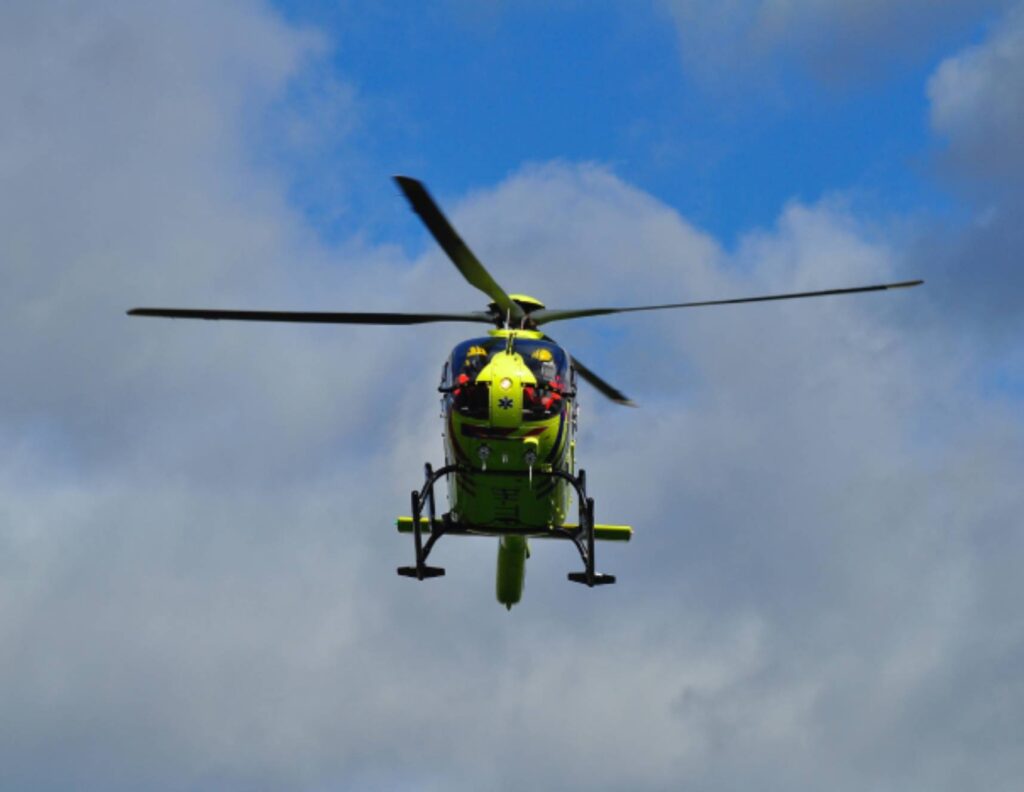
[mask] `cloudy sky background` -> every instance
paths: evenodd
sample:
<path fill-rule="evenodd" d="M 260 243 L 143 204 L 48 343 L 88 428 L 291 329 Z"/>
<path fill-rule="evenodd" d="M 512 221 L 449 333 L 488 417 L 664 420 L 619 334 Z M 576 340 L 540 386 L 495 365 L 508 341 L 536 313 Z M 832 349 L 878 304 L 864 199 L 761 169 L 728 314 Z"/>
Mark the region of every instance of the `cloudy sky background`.
<path fill-rule="evenodd" d="M 1024 620 L 1021 615 L 1024 352 L 1020 306 L 1024 297 L 1024 5 L 1007 2 L 818 2 L 478 3 L 450 0 L 414 12 L 404 3 L 52 3 L 6 2 L 0 12 L 0 330 L 0 787 L 7 789 L 380 789 L 1015 790 L 1024 774 Z M 578 562 L 564 545 L 535 548 L 523 602 L 508 614 L 493 600 L 493 543 L 479 539 L 438 545 L 448 577 L 420 585 L 393 574 L 412 549 L 392 528 L 425 461 L 441 458 L 435 387 L 442 358 L 467 328 L 310 328 L 129 320 L 123 311 L 139 304 L 355 310 L 475 310 L 483 302 L 433 246 L 388 179 L 395 172 L 424 178 L 502 285 L 563 307 L 711 298 L 925 277 L 927 286 L 911 292 L 582 321 L 557 328 L 557 337 L 642 406 L 624 411 L 584 389 L 580 452 L 602 520 L 636 525 L 633 544 L 601 549 L 600 566 L 619 575 L 617 586 L 590 591 L 564 580 Z"/>

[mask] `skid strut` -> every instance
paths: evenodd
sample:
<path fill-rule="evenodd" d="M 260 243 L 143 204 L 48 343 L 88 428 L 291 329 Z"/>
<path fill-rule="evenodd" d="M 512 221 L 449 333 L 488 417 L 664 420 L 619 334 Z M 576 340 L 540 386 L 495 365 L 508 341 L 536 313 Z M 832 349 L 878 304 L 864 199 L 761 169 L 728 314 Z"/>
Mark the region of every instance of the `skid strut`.
<path fill-rule="evenodd" d="M 580 554 L 585 566 L 584 572 L 567 573 L 570 581 L 590 586 L 614 584 L 616 579 L 614 575 L 595 572 L 595 557 L 594 500 L 586 495 L 586 472 L 581 469 L 577 478 L 567 477 L 577 490 L 579 503 L 579 526 L 572 532 L 567 531 Z"/>
<path fill-rule="evenodd" d="M 397 574 L 422 580 L 445 575 L 445 569 L 427 565 L 426 561 L 436 542 L 447 533 L 464 534 L 468 531 L 462 526 L 453 525 L 449 512 L 442 515 L 440 525 L 437 524 L 434 488 L 437 481 L 446 475 L 460 469 L 458 464 L 446 465 L 435 472 L 429 462 L 425 466 L 425 482 L 421 490 L 411 492 L 412 522 L 416 565 L 398 567 Z M 615 583 L 615 575 L 595 572 L 595 537 L 594 500 L 586 495 L 586 472 L 580 469 L 578 477 L 563 471 L 538 471 L 534 475 L 565 479 L 575 488 L 579 505 L 579 525 L 571 529 L 559 526 L 550 528 L 551 534 L 573 542 L 585 566 L 583 572 L 568 573 L 568 580 L 590 587 Z M 426 507 L 430 534 L 424 543 L 422 521 L 424 508 Z M 532 535 L 537 531 L 532 529 L 518 531 L 513 529 L 496 533 Z M 473 470 L 474 474 L 489 475 L 488 471 Z M 501 471 L 500 475 L 509 475 L 508 471 Z M 495 470 L 491 475 L 500 473 Z"/>
<path fill-rule="evenodd" d="M 435 475 L 430 464 L 426 462 L 425 467 L 426 483 L 421 491 L 412 491 L 411 498 L 416 566 L 405 566 L 397 568 L 397 573 L 402 576 L 413 577 L 419 580 L 445 575 L 445 568 L 428 566 L 425 562 L 436 541 L 444 534 L 449 522 L 449 515 L 444 515 L 442 528 L 435 530 L 435 501 L 433 487 L 438 478 L 447 473 L 452 466 L 447 466 Z M 429 524 L 431 528 L 430 536 L 424 546 L 422 535 L 421 517 L 424 504 L 428 509 Z"/>

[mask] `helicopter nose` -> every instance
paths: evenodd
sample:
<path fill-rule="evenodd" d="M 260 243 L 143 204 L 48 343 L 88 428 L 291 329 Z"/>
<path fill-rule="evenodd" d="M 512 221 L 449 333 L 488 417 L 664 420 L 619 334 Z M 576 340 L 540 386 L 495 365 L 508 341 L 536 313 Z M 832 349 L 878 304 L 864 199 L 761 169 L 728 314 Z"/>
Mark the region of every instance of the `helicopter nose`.
<path fill-rule="evenodd" d="M 521 422 L 523 398 L 523 387 L 521 379 L 512 373 L 506 373 L 497 379 L 490 391 L 490 412 L 492 425 L 500 427 L 515 427 Z"/>

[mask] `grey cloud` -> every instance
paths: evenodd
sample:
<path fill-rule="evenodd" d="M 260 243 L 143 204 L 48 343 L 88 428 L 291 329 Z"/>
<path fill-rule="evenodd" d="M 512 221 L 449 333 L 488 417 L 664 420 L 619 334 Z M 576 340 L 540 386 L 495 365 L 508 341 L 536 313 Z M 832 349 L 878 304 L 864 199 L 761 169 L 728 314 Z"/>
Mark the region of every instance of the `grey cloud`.
<path fill-rule="evenodd" d="M 433 249 L 411 262 L 390 248 L 323 247 L 279 196 L 279 179 L 251 165 L 246 122 L 279 97 L 321 45 L 254 5 L 224 6 L 200 34 L 156 6 L 81 20 L 25 5 L 9 47 L 39 54 L 40 71 L 5 71 L 4 95 L 56 97 L 35 114 L 4 116 L 2 156 L 23 200 L 4 193 L 0 228 L 15 254 L 2 300 L 0 445 L 0 786 L 37 789 L 570 788 L 960 789 L 973 777 L 994 790 L 1013 789 L 1022 768 L 1005 735 L 1020 732 L 1022 636 L 1011 605 L 1020 600 L 1020 415 L 979 393 L 965 351 L 936 355 L 933 336 L 907 331 L 933 298 L 925 291 L 806 303 L 599 320 L 566 325 L 558 337 L 641 401 L 641 411 L 621 411 L 585 391 L 580 449 L 603 519 L 636 523 L 637 540 L 600 556 L 621 583 L 603 592 L 569 585 L 563 574 L 576 563 L 566 547 L 536 547 L 522 604 L 507 614 L 493 602 L 493 543 L 468 541 L 438 548 L 449 577 L 420 586 L 392 574 L 411 550 L 390 528 L 425 462 L 441 453 L 434 387 L 441 357 L 463 330 L 261 328 L 130 320 L 120 313 L 133 302 L 376 309 L 473 307 L 480 299 Z M 734 253 L 597 164 L 546 163 L 523 169 L 498 186 L 450 203 L 456 224 L 503 284 L 563 305 L 737 294 L 905 276 L 906 262 L 838 203 L 787 206 L 775 227 L 748 235 Z M 131 56 L 96 76 L 79 52 L 114 32 Z"/>
<path fill-rule="evenodd" d="M 942 61 L 928 82 L 932 126 L 944 145 L 936 156 L 936 163 L 947 183 L 966 200 L 967 219 L 954 228 L 934 228 L 921 243 L 917 256 L 935 275 L 935 285 L 939 288 L 944 321 L 959 321 L 967 332 L 1003 349 L 1015 347 L 1020 334 L 1024 287 L 1019 253 L 1024 241 L 1024 95 L 1024 6 L 1017 4 L 993 28 L 984 41 Z"/>
<path fill-rule="evenodd" d="M 693 717 L 707 718 L 707 733 L 722 730 L 720 761 L 700 765 L 688 779 L 699 788 L 811 788 L 827 775 L 835 788 L 955 788 L 984 753 L 998 785 L 1009 785 L 1016 762 L 1005 748 L 957 747 L 958 733 L 999 734 L 1003 716 L 985 713 L 985 694 L 973 686 L 960 703 L 979 719 L 969 727 L 951 697 L 937 695 L 950 674 L 976 678 L 970 634 L 1001 658 L 1000 684 L 1009 683 L 1019 656 L 1020 634 L 1004 643 L 999 636 L 1010 622 L 998 616 L 975 634 L 991 602 L 1005 596 L 1010 579 L 982 549 L 989 529 L 1016 548 L 1021 540 L 1006 499 L 1018 500 L 1013 483 L 988 466 L 1015 468 L 1021 441 L 1019 422 L 1008 413 L 989 416 L 957 372 L 969 368 L 969 360 L 931 354 L 927 339 L 904 330 L 894 313 L 920 314 L 928 293 L 907 293 L 883 304 L 849 301 L 766 309 L 755 314 L 707 315 L 681 339 L 686 356 L 704 376 L 688 413 L 659 415 L 644 436 L 644 458 L 631 468 L 631 480 L 655 480 L 632 500 L 643 505 L 637 522 L 660 525 L 655 535 L 640 538 L 655 545 L 623 560 L 649 569 L 658 558 L 675 557 L 677 584 L 659 578 L 661 599 L 735 612 L 753 608 L 767 622 L 770 639 L 753 674 L 738 678 L 736 692 L 691 700 Z M 779 228 L 745 248 L 757 273 L 779 277 L 782 264 L 792 286 L 826 268 L 830 278 L 862 279 L 893 265 L 890 252 L 867 241 L 847 216 L 796 207 L 784 216 Z M 604 450 L 595 480 L 614 477 L 614 464 L 603 460 L 628 438 L 615 435 Z M 936 757 L 942 745 L 942 773 L 909 767 L 908 757 Z M 783 764 L 771 747 L 775 738 L 795 753 Z"/>
<path fill-rule="evenodd" d="M 703 0 L 666 0 L 662 1 L 678 28 L 685 63 L 707 84 L 720 89 L 734 90 L 737 85 L 753 82 L 763 87 L 767 76 L 778 77 L 780 68 L 798 67 L 813 78 L 828 83 L 849 83 L 905 60 L 927 56 L 936 43 L 1006 4 L 1005 0 L 986 1 L 960 0 L 938 4 L 924 0 L 853 2 L 846 0 L 820 0 L 798 3 L 787 0 L 734 0 L 730 2 L 707 2 Z"/>
<path fill-rule="evenodd" d="M 1019 185 L 1019 178 L 1007 179 L 1008 172 L 1018 176 L 1024 167 L 1024 77 L 1024 6 L 1017 5 L 984 42 L 943 60 L 928 83 L 932 126 L 949 144 L 949 153 L 960 173 L 970 179 L 984 179 L 991 183 Z"/>

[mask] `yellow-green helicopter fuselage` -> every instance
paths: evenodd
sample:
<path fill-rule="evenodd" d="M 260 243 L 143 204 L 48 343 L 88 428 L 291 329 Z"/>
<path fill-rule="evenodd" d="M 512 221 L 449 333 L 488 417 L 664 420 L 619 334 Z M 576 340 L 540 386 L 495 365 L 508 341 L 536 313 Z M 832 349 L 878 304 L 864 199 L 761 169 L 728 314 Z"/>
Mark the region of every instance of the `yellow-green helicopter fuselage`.
<path fill-rule="evenodd" d="M 517 531 L 500 536 L 496 575 L 496 597 L 509 608 L 521 599 L 525 578 L 525 563 L 529 554 L 528 537 L 519 532 L 533 528 L 539 535 L 565 523 L 571 501 L 571 486 L 565 479 L 548 475 L 553 469 L 572 474 L 574 467 L 575 392 L 569 388 L 570 375 L 567 357 L 559 347 L 544 341 L 541 332 L 493 330 L 487 339 L 474 339 L 457 346 L 445 367 L 442 384 L 446 464 L 458 466 L 448 477 L 448 499 L 452 517 L 462 525 L 486 532 Z"/>
<path fill-rule="evenodd" d="M 575 395 L 570 383 L 569 362 L 563 350 L 544 340 L 539 332 L 494 330 L 487 339 L 473 339 L 458 346 L 446 366 L 442 388 L 446 463 L 459 465 L 459 470 L 448 475 L 450 509 L 460 524 L 494 530 L 532 527 L 540 531 L 564 523 L 570 504 L 570 484 L 564 479 L 544 475 L 556 469 L 571 474 L 574 468 Z"/>
<path fill-rule="evenodd" d="M 579 523 L 568 523 L 575 490 L 582 484 L 575 471 L 576 391 L 572 362 L 565 350 L 537 331 L 525 329 L 496 329 L 481 337 L 467 340 L 456 346 L 443 369 L 441 385 L 448 511 L 444 516 L 448 532 L 499 536 L 496 584 L 497 599 L 509 608 L 521 599 L 530 538 L 567 538 L 566 531 L 579 531 Z M 633 533 L 628 526 L 594 525 L 597 539 L 627 541 Z M 413 531 L 412 518 L 399 518 L 399 530 Z M 428 518 L 420 518 L 424 530 L 439 530 Z"/>

